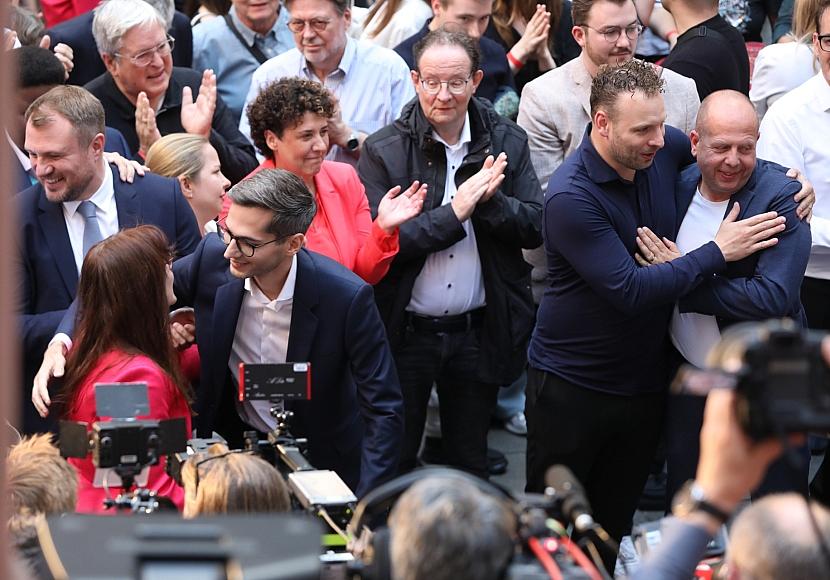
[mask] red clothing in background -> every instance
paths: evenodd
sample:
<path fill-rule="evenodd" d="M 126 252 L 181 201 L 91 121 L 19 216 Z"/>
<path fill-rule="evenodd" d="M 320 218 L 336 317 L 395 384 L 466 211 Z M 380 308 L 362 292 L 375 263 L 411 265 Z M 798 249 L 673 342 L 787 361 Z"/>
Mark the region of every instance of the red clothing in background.
<path fill-rule="evenodd" d="M 370 284 L 376 284 L 387 274 L 392 260 L 399 250 L 398 229 L 388 235 L 372 222 L 370 211 L 364 188 L 354 168 L 348 164 L 330 161 L 324 161 L 319 172 L 314 177 L 318 210 L 306 235 L 306 248 L 324 255 L 347 267 Z M 249 177 L 264 169 L 275 169 L 274 160 L 269 158 L 253 171 Z M 231 200 L 227 196 L 219 219 L 226 219 Z"/>
<path fill-rule="evenodd" d="M 65 21 L 85 13 L 93 9 L 98 5 L 100 0 L 42 0 L 40 2 L 46 27 L 50 28 Z"/>
<path fill-rule="evenodd" d="M 144 355 L 130 354 L 120 350 L 113 350 L 105 354 L 84 381 L 69 404 L 66 420 L 87 422 L 90 426 L 95 421 L 107 421 L 110 417 L 100 417 L 96 414 L 94 384 L 100 383 L 136 382 L 148 384 L 150 414 L 138 419 L 165 419 L 185 417 L 187 426 L 187 437 L 191 438 L 191 422 L 190 411 L 185 398 L 168 375 L 154 362 Z M 93 488 L 95 469 L 91 456 L 84 459 L 72 458 L 68 460 L 77 470 L 79 478 L 77 512 L 88 513 L 104 513 L 103 502 L 106 496 L 104 488 Z M 156 491 L 159 495 L 169 497 L 181 510 L 184 500 L 184 490 L 165 473 L 165 461 L 163 456 L 158 465 L 151 467 L 146 487 Z M 120 488 L 110 488 L 110 495 L 114 498 L 124 490 Z"/>

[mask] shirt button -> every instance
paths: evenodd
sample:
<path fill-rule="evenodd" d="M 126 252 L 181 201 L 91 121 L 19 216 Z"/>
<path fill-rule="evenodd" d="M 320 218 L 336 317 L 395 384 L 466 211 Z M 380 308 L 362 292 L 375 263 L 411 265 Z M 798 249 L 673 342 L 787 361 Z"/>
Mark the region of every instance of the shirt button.
<path fill-rule="evenodd" d="M 445 315 L 448 314 L 448 310 L 445 310 L 444 313 Z"/>
<path fill-rule="evenodd" d="M 450 258 L 454 258 L 454 255 L 452 254 L 449 255 Z"/>
<path fill-rule="evenodd" d="M 452 284 L 451 283 L 446 287 L 451 288 L 452 286 Z"/>

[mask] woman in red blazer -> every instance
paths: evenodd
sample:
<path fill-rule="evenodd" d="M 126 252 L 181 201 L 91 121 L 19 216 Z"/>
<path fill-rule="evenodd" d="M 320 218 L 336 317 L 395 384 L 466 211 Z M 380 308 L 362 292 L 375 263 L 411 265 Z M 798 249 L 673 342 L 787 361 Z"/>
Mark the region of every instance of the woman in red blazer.
<path fill-rule="evenodd" d="M 83 262 L 77 294 L 78 307 L 76 336 L 67 359 L 65 380 L 60 399 L 63 419 L 91 423 L 111 419 L 97 415 L 95 403 L 95 385 L 99 383 L 139 382 L 147 384 L 150 412 L 139 419 L 156 419 L 185 418 L 188 439 L 191 431 L 190 392 L 180 370 L 176 352 L 171 343 L 168 326 L 168 309 L 175 302 L 170 248 L 164 234 L 154 226 L 140 226 L 124 230 L 98 243 L 89 250 Z M 77 512 L 101 512 L 106 494 L 104 488 L 94 487 L 95 469 L 91 457 L 70 460 L 79 475 Z M 151 467 L 146 487 L 171 499 L 181 509 L 185 492 L 165 472 L 165 462 L 163 457 L 158 465 Z M 112 498 L 124 490 L 118 487 L 108 490 Z"/>
<path fill-rule="evenodd" d="M 318 207 L 317 213 L 306 235 L 306 245 L 311 250 L 325 255 L 346 266 L 370 284 L 377 284 L 387 273 L 392 260 L 398 251 L 398 225 L 420 213 L 427 187 L 416 182 L 402 193 L 400 185 L 389 191 L 379 205 L 377 218 L 373 222 L 364 188 L 354 168 L 347 164 L 324 160 L 329 148 L 328 122 L 336 113 L 336 101 L 326 88 L 316 82 L 295 78 L 286 78 L 275 82 L 264 89 L 250 106 L 248 113 L 253 141 L 266 159 L 252 174 L 264 169 L 282 169 L 290 171 L 301 177 L 315 196 Z M 226 216 L 230 201 L 226 198 L 221 218 Z"/>

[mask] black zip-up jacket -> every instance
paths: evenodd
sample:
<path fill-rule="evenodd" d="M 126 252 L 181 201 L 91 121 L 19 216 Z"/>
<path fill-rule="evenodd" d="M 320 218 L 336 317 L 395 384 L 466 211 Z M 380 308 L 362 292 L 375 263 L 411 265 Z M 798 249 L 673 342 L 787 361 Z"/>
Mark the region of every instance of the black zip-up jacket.
<path fill-rule="evenodd" d="M 471 216 L 482 268 L 486 298 L 485 318 L 481 332 L 480 380 L 490 383 L 508 384 L 518 377 L 525 365 L 527 344 L 535 320 L 530 284 L 530 267 L 523 259 L 521 248 L 534 248 L 541 244 L 542 193 L 530 160 L 527 136 L 518 125 L 498 115 L 487 101 L 473 97 L 469 105 L 471 136 L 468 153 L 456 174 L 456 184 L 460 185 L 479 170 L 488 155 L 507 154 L 508 162 L 503 183 L 492 199 L 477 206 Z M 400 249 L 387 275 L 375 288 L 376 299 L 394 351 L 401 343 L 406 325 L 405 309 L 410 300 L 413 286 L 429 254 L 450 247 L 466 235 L 450 204 L 442 205 L 446 175 L 445 146 L 433 138 L 433 130 L 424 115 L 417 100 L 406 104 L 398 121 L 366 138 L 357 167 L 374 217 L 381 198 L 395 184 L 407 188 L 415 179 L 429 186 L 422 213 L 400 226 Z"/>

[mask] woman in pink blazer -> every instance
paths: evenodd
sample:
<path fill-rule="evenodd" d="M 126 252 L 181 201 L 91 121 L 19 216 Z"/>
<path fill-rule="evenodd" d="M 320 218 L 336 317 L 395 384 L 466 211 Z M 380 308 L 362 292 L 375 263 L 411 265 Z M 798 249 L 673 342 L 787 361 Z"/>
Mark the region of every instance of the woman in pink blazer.
<path fill-rule="evenodd" d="M 379 205 L 377 217 L 373 222 L 363 185 L 352 165 L 324 160 L 329 148 L 329 123 L 339 116 L 335 98 L 320 83 L 296 78 L 286 78 L 275 82 L 264 89 L 250 106 L 248 113 L 254 143 L 266 159 L 252 174 L 264 169 L 284 169 L 300 176 L 315 195 L 318 207 L 317 213 L 306 235 L 306 245 L 311 250 L 325 255 L 346 266 L 370 284 L 376 284 L 387 273 L 391 262 L 398 251 L 398 225 L 420 213 L 427 187 L 416 182 L 402 193 L 400 185 L 389 191 Z M 226 199 L 221 218 L 226 216 L 230 201 Z"/>
<path fill-rule="evenodd" d="M 111 419 L 97 415 L 95 401 L 95 385 L 101 383 L 139 382 L 147 384 L 150 412 L 140 419 L 166 419 L 183 417 L 186 421 L 188 439 L 191 431 L 190 391 L 180 371 L 177 354 L 171 343 L 168 326 L 168 309 L 175 301 L 171 264 L 172 254 L 165 235 L 154 226 L 140 226 L 124 230 L 100 242 L 91 248 L 84 259 L 77 293 L 78 309 L 75 338 L 67 359 L 65 381 L 59 401 L 64 419 L 91 423 Z M 77 512 L 101 512 L 106 494 L 105 489 L 94 486 L 95 470 L 91 457 L 69 460 L 78 472 L 79 482 Z M 158 465 L 151 467 L 146 487 L 172 500 L 181 509 L 185 492 L 165 472 L 165 461 L 163 456 Z M 124 490 L 118 487 L 108 490 L 112 498 Z"/>

